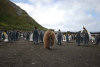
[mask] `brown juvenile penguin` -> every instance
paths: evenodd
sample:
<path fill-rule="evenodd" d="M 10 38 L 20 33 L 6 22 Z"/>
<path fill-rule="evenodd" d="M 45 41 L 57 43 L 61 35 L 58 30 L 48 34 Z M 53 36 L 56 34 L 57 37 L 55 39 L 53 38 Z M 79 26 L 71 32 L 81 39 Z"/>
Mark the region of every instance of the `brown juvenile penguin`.
<path fill-rule="evenodd" d="M 44 35 L 43 42 L 44 40 L 44 48 L 51 49 L 55 42 L 55 33 L 50 29 L 46 31 Z"/>

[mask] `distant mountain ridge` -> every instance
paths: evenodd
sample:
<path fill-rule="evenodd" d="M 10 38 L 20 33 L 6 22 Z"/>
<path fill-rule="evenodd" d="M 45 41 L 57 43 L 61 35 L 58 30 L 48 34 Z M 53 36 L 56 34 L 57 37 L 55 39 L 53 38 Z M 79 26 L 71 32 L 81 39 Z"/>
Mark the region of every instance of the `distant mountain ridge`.
<path fill-rule="evenodd" d="M 33 30 L 35 26 L 39 29 L 42 30 L 40 29 L 45 30 L 47 29 L 45 28 L 39 24 L 32 18 L 22 9 L 10 1 L 8 0 L 0 0 L 0 29 L 5 29 L 12 30 L 10 29 L 24 30 Z"/>

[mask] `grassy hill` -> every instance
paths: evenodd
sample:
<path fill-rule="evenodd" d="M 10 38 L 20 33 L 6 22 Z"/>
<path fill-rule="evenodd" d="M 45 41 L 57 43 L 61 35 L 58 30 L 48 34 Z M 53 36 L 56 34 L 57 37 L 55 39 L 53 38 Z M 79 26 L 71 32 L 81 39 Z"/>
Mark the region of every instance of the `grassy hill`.
<path fill-rule="evenodd" d="M 16 5 L 8 0 L 0 0 L 0 29 L 7 29 L 7 30 L 11 29 L 24 30 L 33 30 L 36 25 L 38 28 L 39 29 L 45 30 L 47 29 L 43 27 L 39 24 L 26 13 L 26 12 Z"/>

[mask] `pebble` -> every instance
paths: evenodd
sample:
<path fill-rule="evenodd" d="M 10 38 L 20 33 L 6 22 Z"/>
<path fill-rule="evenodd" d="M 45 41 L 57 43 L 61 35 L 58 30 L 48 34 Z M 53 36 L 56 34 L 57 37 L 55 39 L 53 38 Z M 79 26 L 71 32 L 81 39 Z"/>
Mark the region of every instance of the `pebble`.
<path fill-rule="evenodd" d="M 35 64 L 33 61 L 32 64 Z"/>

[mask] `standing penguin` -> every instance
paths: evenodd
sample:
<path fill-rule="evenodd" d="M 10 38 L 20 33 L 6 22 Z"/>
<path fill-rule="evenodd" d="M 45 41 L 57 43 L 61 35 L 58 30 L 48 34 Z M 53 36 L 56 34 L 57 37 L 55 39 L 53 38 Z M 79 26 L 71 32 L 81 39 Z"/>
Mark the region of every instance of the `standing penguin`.
<path fill-rule="evenodd" d="M 44 31 L 41 30 L 40 32 L 40 36 L 39 36 L 41 44 L 42 43 L 43 43 Z"/>
<path fill-rule="evenodd" d="M 60 30 L 60 28 L 57 34 L 57 41 L 58 43 L 56 44 L 61 45 L 62 43 L 62 34 Z"/>
<path fill-rule="evenodd" d="M 44 42 L 44 48 L 51 49 L 55 42 L 55 34 L 50 28 L 49 30 L 45 32 L 43 40 Z"/>

